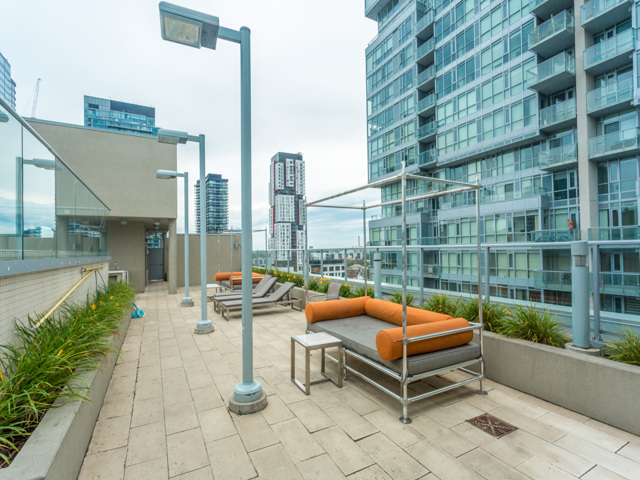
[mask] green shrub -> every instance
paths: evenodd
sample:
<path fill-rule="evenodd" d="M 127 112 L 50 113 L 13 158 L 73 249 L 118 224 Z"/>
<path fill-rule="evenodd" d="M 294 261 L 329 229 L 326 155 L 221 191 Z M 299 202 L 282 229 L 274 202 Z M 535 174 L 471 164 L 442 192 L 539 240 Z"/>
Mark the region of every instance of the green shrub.
<path fill-rule="evenodd" d="M 350 298 L 355 298 L 359 297 L 368 296 L 372 298 L 374 297 L 374 287 L 370 286 L 367 287 L 367 291 L 365 294 L 365 290 L 364 286 L 363 286 L 353 289 L 350 295 Z"/>
<path fill-rule="evenodd" d="M 605 355 L 609 357 L 610 359 L 621 362 L 640 366 L 640 336 L 635 332 L 628 328 L 626 328 L 621 330 L 620 339 L 608 342 L 605 345 Z"/>
<path fill-rule="evenodd" d="M 560 321 L 556 320 L 556 315 L 547 310 L 538 310 L 533 304 L 525 307 L 517 306 L 513 315 L 505 318 L 502 324 L 497 330 L 497 332 L 504 335 L 562 348 L 570 339 L 565 332 L 565 328 Z"/>
<path fill-rule="evenodd" d="M 349 298 L 351 297 L 351 287 L 347 284 L 345 283 L 341 286 L 339 295 L 340 297 Z"/>
<path fill-rule="evenodd" d="M 501 327 L 506 317 L 512 313 L 503 306 L 504 305 L 493 304 L 486 300 L 482 300 L 483 320 L 486 331 L 497 332 Z M 479 319 L 479 311 L 477 298 L 470 298 L 465 301 L 460 302 L 456 314 L 470 322 L 478 323 Z"/>
<path fill-rule="evenodd" d="M 318 291 L 319 285 L 314 276 L 314 278 L 312 280 L 311 278 L 308 284 L 308 290 L 317 291 Z"/>
<path fill-rule="evenodd" d="M 435 294 L 430 296 L 429 296 L 422 306 L 423 309 L 452 316 L 455 316 L 458 308 L 458 299 L 445 294 Z"/>
<path fill-rule="evenodd" d="M 253 269 L 252 269 L 254 273 L 262 274 L 266 274 L 266 270 L 265 268 L 253 267 Z"/>
<path fill-rule="evenodd" d="M 403 302 L 403 298 L 402 291 L 395 291 L 392 297 L 389 297 L 387 300 L 393 303 L 402 304 Z M 415 306 L 416 300 L 415 296 L 411 293 L 407 292 L 406 297 L 406 306 Z"/>
<path fill-rule="evenodd" d="M 125 312 L 130 312 L 135 293 L 132 287 L 124 283 L 111 283 L 107 288 L 98 292 L 94 298 L 80 305 L 71 305 L 63 307 L 58 317 L 50 317 L 39 324 L 43 316 L 28 319 L 25 323 L 15 322 L 16 344 L 0 346 L 0 457 L 6 466 L 46 412 L 58 398 L 69 399 L 84 399 L 85 387 L 72 382 L 79 374 L 98 368 L 98 360 L 112 350 L 108 338 L 116 331 Z"/>

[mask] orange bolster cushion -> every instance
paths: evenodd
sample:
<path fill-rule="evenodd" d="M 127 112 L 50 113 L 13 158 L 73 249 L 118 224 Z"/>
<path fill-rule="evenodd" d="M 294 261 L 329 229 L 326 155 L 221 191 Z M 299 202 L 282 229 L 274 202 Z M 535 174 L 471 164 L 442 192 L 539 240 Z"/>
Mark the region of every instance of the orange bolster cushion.
<path fill-rule="evenodd" d="M 264 276 L 263 274 L 258 274 L 254 272 L 252 275 L 252 284 L 256 284 L 260 282 Z M 241 274 L 236 277 L 234 272 L 234 277 L 230 279 L 230 283 L 233 285 L 237 285 L 242 284 L 242 281 Z"/>
<path fill-rule="evenodd" d="M 217 281 L 228 280 L 231 276 L 232 275 L 231 272 L 220 272 L 215 274 L 215 280 Z"/>
<path fill-rule="evenodd" d="M 418 341 L 407 345 L 407 356 L 436 351 L 463 345 L 469 343 L 473 337 L 473 331 L 469 331 Z M 381 358 L 388 361 L 397 359 L 402 357 L 403 353 L 403 346 L 402 342 L 403 334 L 402 328 L 393 328 L 379 331 L 376 338 L 376 347 Z M 407 328 L 407 338 L 410 338 L 462 328 L 471 326 L 464 318 L 453 318 L 445 321 L 409 326 Z"/>
<path fill-rule="evenodd" d="M 383 300 L 375 299 L 370 299 L 365 306 L 365 311 L 367 315 L 402 327 L 402 305 Z M 444 321 L 452 318 L 451 316 L 412 307 L 407 307 L 407 326 Z"/>
<path fill-rule="evenodd" d="M 313 323 L 318 321 L 338 319 L 352 317 L 365 314 L 365 304 L 371 297 L 365 296 L 356 298 L 312 303 L 307 303 L 305 310 L 305 315 L 308 322 Z"/>

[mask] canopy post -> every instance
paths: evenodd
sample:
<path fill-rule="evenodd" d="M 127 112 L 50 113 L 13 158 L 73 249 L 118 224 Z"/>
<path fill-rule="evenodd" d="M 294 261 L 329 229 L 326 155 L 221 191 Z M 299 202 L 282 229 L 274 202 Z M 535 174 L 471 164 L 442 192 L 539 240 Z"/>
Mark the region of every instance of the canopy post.
<path fill-rule="evenodd" d="M 403 413 L 399 420 L 403 423 L 408 424 L 412 422 L 411 418 L 408 415 L 408 385 L 407 381 L 408 377 L 407 342 L 407 263 L 406 212 L 406 178 L 405 163 L 402 161 L 401 193 L 402 199 L 401 205 L 402 225 L 402 317 L 403 339 L 402 374 L 401 380 Z"/>

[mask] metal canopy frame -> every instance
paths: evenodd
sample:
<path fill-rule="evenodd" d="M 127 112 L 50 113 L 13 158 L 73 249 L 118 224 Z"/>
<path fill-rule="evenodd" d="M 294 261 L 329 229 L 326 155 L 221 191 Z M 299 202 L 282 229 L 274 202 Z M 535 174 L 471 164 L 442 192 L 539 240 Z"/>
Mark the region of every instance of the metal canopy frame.
<path fill-rule="evenodd" d="M 306 291 L 306 296 L 308 300 L 309 269 L 308 246 L 308 234 L 307 207 L 359 210 L 363 211 L 364 267 L 364 278 L 365 296 L 367 292 L 367 270 L 366 211 L 373 208 L 378 208 L 391 205 L 402 204 L 402 322 L 403 338 L 402 374 L 400 378 L 402 389 L 402 397 L 398 396 L 381 387 L 385 391 L 401 401 L 403 405 L 403 416 L 400 420 L 406 423 L 411 422 L 407 412 L 408 403 L 412 400 L 408 398 L 408 381 L 407 345 L 412 342 L 423 338 L 407 339 L 407 267 L 406 202 L 432 198 L 467 191 L 475 191 L 476 202 L 477 234 L 478 307 L 478 318 L 481 359 L 483 355 L 483 320 L 482 287 L 481 235 L 480 222 L 480 198 L 479 194 L 481 187 L 478 176 L 476 176 L 476 184 L 410 174 L 406 172 L 405 164 L 403 161 L 401 172 L 391 177 L 311 202 L 307 202 L 305 197 L 305 231 L 304 260 Z M 401 199 L 367 205 L 364 200 L 361 206 L 349 206 L 325 204 L 325 202 L 354 194 L 367 189 L 379 187 L 401 181 Z M 408 179 L 444 185 L 445 189 L 413 196 L 406 198 L 406 184 Z M 482 382 L 484 378 L 484 362 L 480 361 L 481 369 L 479 376 L 468 381 L 480 378 L 480 388 L 479 393 L 483 393 Z M 372 384 L 377 385 L 373 381 L 367 380 Z M 420 396 L 413 399 L 424 398 Z M 446 189 L 450 186 L 455 188 Z"/>

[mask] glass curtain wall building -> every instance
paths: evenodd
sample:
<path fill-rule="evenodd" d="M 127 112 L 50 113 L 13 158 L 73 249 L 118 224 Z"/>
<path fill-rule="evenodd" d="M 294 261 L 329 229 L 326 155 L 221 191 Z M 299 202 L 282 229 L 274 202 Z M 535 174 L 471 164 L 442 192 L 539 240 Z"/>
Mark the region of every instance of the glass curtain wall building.
<path fill-rule="evenodd" d="M 228 229 L 228 179 L 224 179 L 218 174 L 208 174 L 205 178 L 206 195 L 205 199 L 206 211 L 206 233 L 209 234 L 224 231 Z M 196 225 L 197 233 L 201 232 L 200 215 L 200 180 L 196 181 L 195 188 L 196 216 Z"/>
<path fill-rule="evenodd" d="M 303 250 L 305 246 L 305 218 L 304 197 L 306 192 L 305 181 L 305 165 L 302 154 L 296 154 L 279 152 L 271 158 L 270 166 L 269 195 L 269 248 L 276 251 L 276 260 L 284 263 L 291 261 L 300 268 L 303 259 L 296 253 L 291 254 L 291 250 Z"/>
<path fill-rule="evenodd" d="M 476 217 L 474 194 L 460 193 L 407 205 L 409 244 L 447 247 L 426 248 L 407 259 L 411 275 L 409 285 L 460 292 L 474 292 L 478 288 L 474 254 L 462 245 L 474 243 L 479 230 L 483 244 L 495 244 L 488 255 L 491 295 L 565 305 L 571 303 L 570 258 L 569 248 L 536 248 L 536 243 L 581 240 L 627 240 L 640 238 L 638 224 L 640 130 L 636 105 L 640 99 L 638 53 L 635 40 L 640 6 L 629 0 L 590 0 L 586 2 L 567 0 L 366 0 L 365 15 L 378 23 L 378 34 L 366 49 L 368 142 L 368 176 L 370 183 L 395 173 L 404 161 L 409 171 L 436 177 L 482 184 L 480 226 Z M 603 310 L 640 314 L 640 259 L 637 247 L 609 245 L 600 252 Z M 370 222 L 370 239 L 373 246 L 398 245 L 401 239 L 399 209 L 385 206 L 380 217 Z M 400 283 L 399 253 L 383 251 L 383 282 Z M 399 185 L 388 185 L 381 189 L 382 201 L 399 198 Z M 507 247 L 512 242 L 528 242 L 525 247 Z M 409 182 L 409 192 L 421 188 Z"/>
<path fill-rule="evenodd" d="M 0 100 L 0 199 L 0 275 L 10 275 L 51 268 L 60 265 L 69 266 L 69 258 L 107 257 L 110 211 L 82 180 L 69 168 L 29 125 L 8 108 L 7 104 Z M 23 261 L 39 259 L 26 267 Z M 55 259 L 66 259 L 56 263 Z"/>
<path fill-rule="evenodd" d="M 84 125 L 93 128 L 105 129 L 129 133 L 135 133 L 149 135 L 155 135 L 158 129 L 155 126 L 155 108 L 107 99 L 84 95 Z"/>
<path fill-rule="evenodd" d="M 11 75 L 11 66 L 5 57 L 0 52 L 0 98 L 4 100 L 12 109 L 16 110 L 16 84 Z"/>

